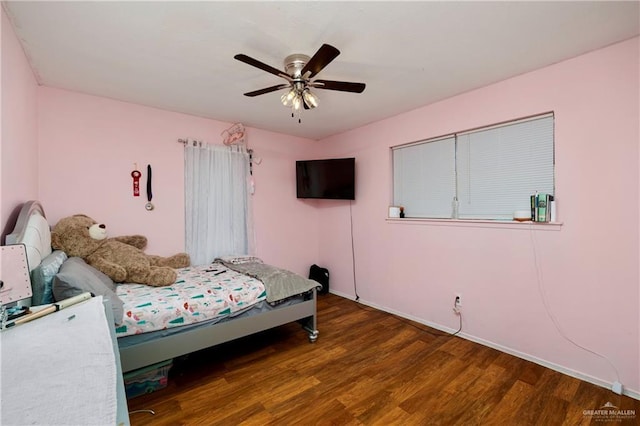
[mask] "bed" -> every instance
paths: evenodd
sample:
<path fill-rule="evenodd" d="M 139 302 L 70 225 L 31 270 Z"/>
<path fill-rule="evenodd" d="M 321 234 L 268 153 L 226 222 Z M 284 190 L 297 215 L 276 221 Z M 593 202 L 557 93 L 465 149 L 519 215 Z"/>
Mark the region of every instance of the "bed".
<path fill-rule="evenodd" d="M 205 311 L 209 303 L 200 302 L 196 309 L 186 304 L 180 319 L 155 321 L 157 330 L 147 331 L 136 328 L 149 321 L 140 319 L 145 314 L 132 309 L 154 303 L 130 298 L 146 290 L 163 292 L 162 287 L 150 287 L 132 284 L 119 284 L 112 290 L 118 297 L 112 296 L 110 292 L 100 293 L 107 299 L 111 299 L 115 314 L 134 321 L 123 327 L 123 321 L 115 326 L 123 373 L 168 360 L 229 341 L 293 322 L 299 322 L 308 334 L 308 339 L 312 344 L 318 337 L 316 312 L 317 290 L 320 284 L 296 276 L 309 283 L 300 293 L 274 301 L 272 296 L 275 292 L 272 288 L 260 289 L 255 281 L 261 282 L 259 272 L 268 269 L 293 273 L 261 263 L 258 258 L 251 261 L 234 263 L 231 259 L 221 259 L 215 263 L 178 270 L 179 279 L 167 291 L 174 295 L 186 276 L 206 276 L 218 292 L 225 281 L 233 283 L 224 297 L 230 298 L 222 315 L 215 316 Z M 57 253 L 51 250 L 50 228 L 42 206 L 38 201 L 28 201 L 22 206 L 14 229 L 6 238 L 6 244 L 25 244 L 29 266 L 32 273 L 33 300 L 36 304 L 50 296 L 51 289 L 47 287 L 46 280 L 65 276 L 65 271 L 72 267 L 84 268 L 78 258 L 68 258 L 62 253 Z M 243 300 L 245 293 L 257 296 L 257 300 L 250 303 Z M 156 302 L 158 306 L 166 300 L 157 296 Z M 119 296 L 123 296 L 123 305 L 118 307 Z M 247 266 L 251 270 L 247 275 L 243 271 Z M 85 278 L 92 274 L 85 269 Z M 212 299 L 223 299 L 219 296 Z"/>

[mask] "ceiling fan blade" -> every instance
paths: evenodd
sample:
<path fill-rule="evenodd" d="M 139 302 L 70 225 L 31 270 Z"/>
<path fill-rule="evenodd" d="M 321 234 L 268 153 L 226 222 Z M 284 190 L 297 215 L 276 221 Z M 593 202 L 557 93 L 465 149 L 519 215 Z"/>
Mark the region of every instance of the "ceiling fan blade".
<path fill-rule="evenodd" d="M 346 82 L 342 81 L 322 80 L 316 80 L 308 85 L 319 89 L 323 89 L 341 91 L 357 93 L 362 93 L 366 86 L 364 83 Z"/>
<path fill-rule="evenodd" d="M 291 86 L 288 84 L 280 84 L 282 85 L 278 85 L 269 87 L 254 91 L 245 93 L 244 95 L 249 97 L 253 97 L 264 94 L 283 89 L 288 88 Z"/>
<path fill-rule="evenodd" d="M 336 48 L 327 44 L 323 44 L 320 48 L 309 61 L 304 67 L 301 72 L 301 76 L 305 76 L 305 73 L 310 72 L 307 78 L 311 78 L 319 72 L 338 56 L 341 52 Z"/>
<path fill-rule="evenodd" d="M 234 56 L 235 59 L 270 73 L 286 79 L 291 82 L 291 77 L 284 72 L 268 65 L 262 62 L 248 56 L 244 54 L 238 54 Z"/>

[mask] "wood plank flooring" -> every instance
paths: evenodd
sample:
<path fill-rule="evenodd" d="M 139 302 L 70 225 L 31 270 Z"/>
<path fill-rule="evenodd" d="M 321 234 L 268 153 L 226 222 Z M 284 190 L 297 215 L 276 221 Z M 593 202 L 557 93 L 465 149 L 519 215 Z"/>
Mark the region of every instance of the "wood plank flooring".
<path fill-rule="evenodd" d="M 311 345 L 298 324 L 291 324 L 196 353 L 174 361 L 167 388 L 128 400 L 129 410 L 153 409 L 156 415 L 143 412 L 130 414 L 131 425 L 397 425 L 573 425 L 640 424 L 640 402 L 504 353 L 362 305 L 334 295 L 321 295 L 318 304 L 319 340 Z M 635 410 L 635 417 L 620 419 L 584 415 L 584 410 L 597 410 L 609 402 L 621 410 Z"/>

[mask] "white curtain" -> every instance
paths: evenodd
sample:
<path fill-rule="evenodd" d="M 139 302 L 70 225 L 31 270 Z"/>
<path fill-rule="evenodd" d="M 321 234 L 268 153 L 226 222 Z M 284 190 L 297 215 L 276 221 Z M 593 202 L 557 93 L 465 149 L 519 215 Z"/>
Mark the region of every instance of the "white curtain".
<path fill-rule="evenodd" d="M 250 198 L 248 189 L 249 161 L 248 154 L 242 146 L 226 147 L 228 146 L 206 145 L 202 146 L 185 146 L 185 163 L 186 251 L 191 256 L 192 265 L 210 264 L 216 257 L 233 254 L 250 254 L 252 237 Z"/>

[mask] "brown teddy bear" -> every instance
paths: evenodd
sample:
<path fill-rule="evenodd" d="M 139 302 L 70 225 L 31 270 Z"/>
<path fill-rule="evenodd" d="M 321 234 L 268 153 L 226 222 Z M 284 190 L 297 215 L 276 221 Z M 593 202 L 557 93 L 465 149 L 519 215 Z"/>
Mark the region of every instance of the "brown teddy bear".
<path fill-rule="evenodd" d="M 90 265 L 107 275 L 115 282 L 139 283 L 154 286 L 172 285 L 176 280 L 177 274 L 174 268 L 190 266 L 190 259 L 187 253 L 181 253 L 168 257 L 153 256 L 145 254 L 142 250 L 146 247 L 147 241 L 146 237 L 138 235 L 107 238 L 106 226 L 83 214 L 79 214 L 61 219 L 54 227 L 51 234 L 52 247 L 63 251 L 70 257 L 74 256 L 82 258 Z"/>

